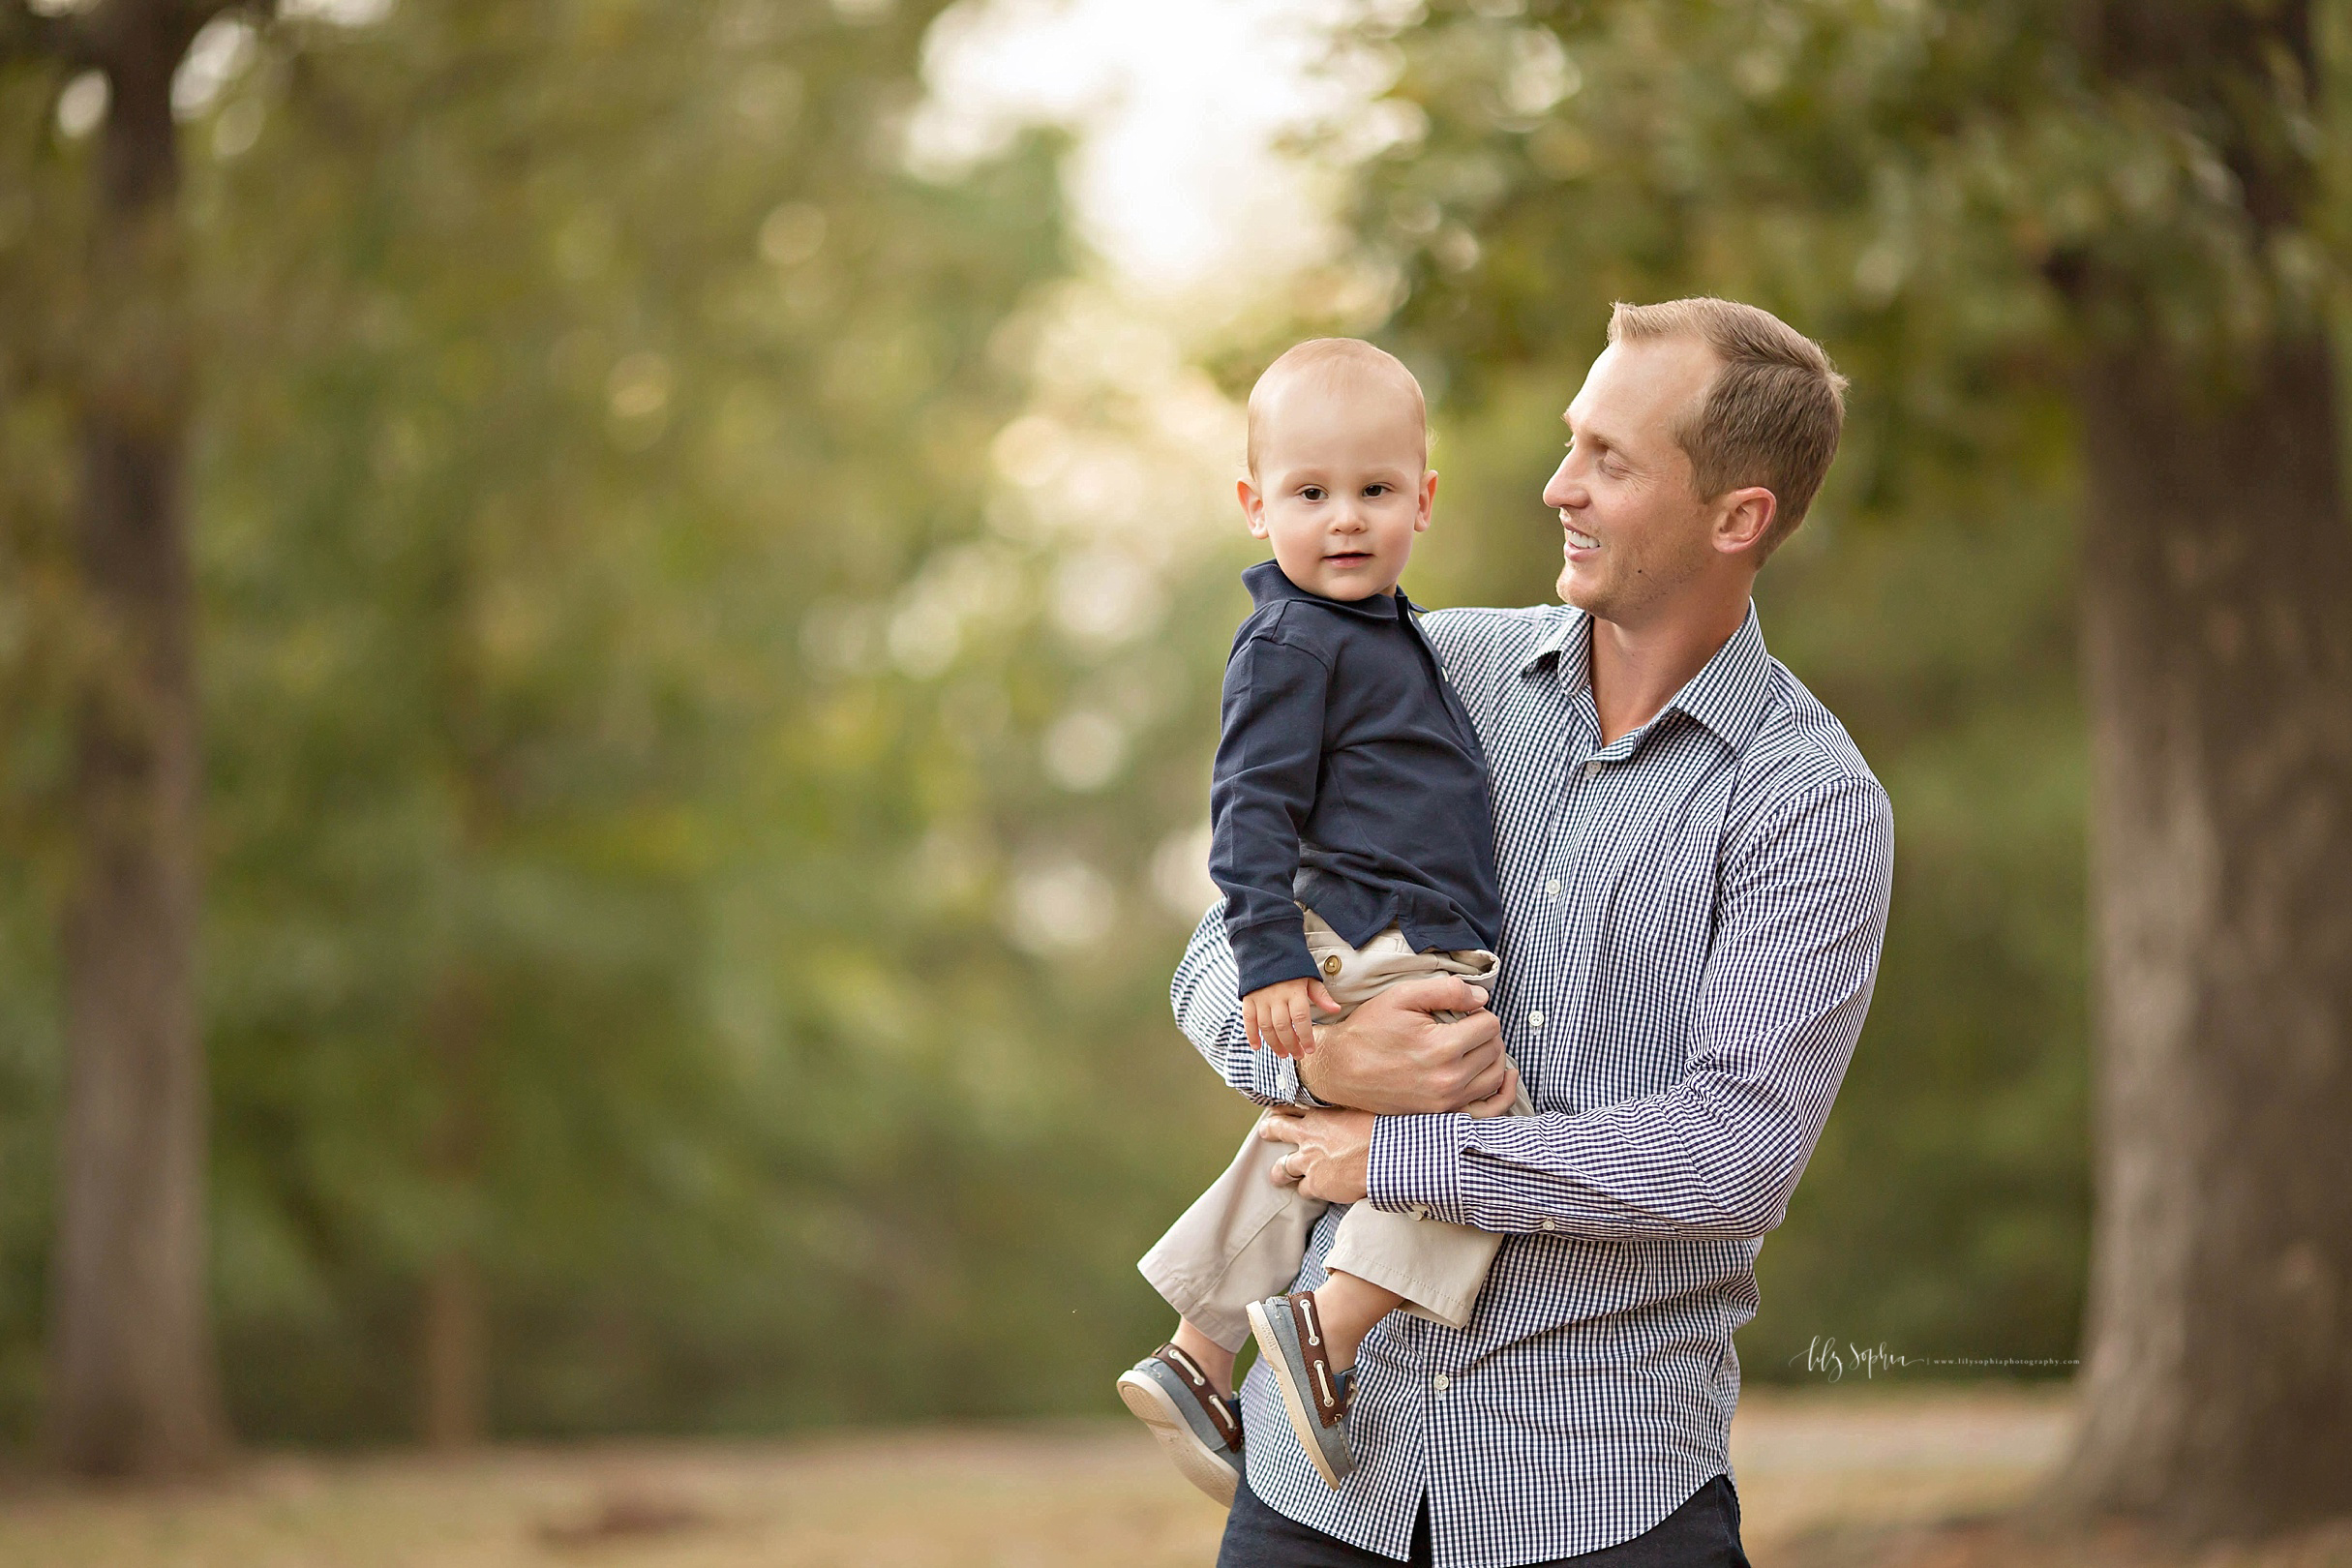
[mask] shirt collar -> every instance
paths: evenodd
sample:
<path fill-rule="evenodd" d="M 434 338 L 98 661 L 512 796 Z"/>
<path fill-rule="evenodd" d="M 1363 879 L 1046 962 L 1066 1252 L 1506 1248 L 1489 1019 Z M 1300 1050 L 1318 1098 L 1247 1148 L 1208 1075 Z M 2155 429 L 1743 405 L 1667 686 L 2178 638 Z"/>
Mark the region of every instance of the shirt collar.
<path fill-rule="evenodd" d="M 1735 751 L 1744 744 L 1761 722 L 1772 693 L 1771 661 L 1763 639 L 1757 611 L 1751 600 L 1740 627 L 1661 710 L 1680 709 Z M 1589 616 L 1570 607 L 1533 647 L 1520 668 L 1523 676 L 1531 674 L 1547 659 L 1557 660 L 1570 686 L 1589 687 Z"/>
<path fill-rule="evenodd" d="M 1336 600 L 1297 587 L 1282 570 L 1278 562 L 1271 559 L 1254 564 L 1244 571 L 1241 578 L 1258 608 L 1286 599 L 1306 601 L 1371 620 L 1393 621 L 1405 618 L 1406 612 L 1421 608 L 1412 604 L 1400 587 L 1393 594 L 1372 596 L 1359 601 Z"/>
<path fill-rule="evenodd" d="M 1735 751 L 1744 745 L 1759 724 L 1773 694 L 1770 658 L 1763 639 L 1757 611 L 1752 600 L 1739 628 L 1671 702 Z"/>
<path fill-rule="evenodd" d="M 1535 644 L 1523 663 L 1520 673 L 1523 676 L 1531 675 L 1545 659 L 1561 657 L 1572 642 L 1580 641 L 1588 619 L 1582 611 L 1568 607 L 1555 620 L 1551 630 Z M 1580 677 L 1588 675 L 1587 661 L 1579 659 Z"/>

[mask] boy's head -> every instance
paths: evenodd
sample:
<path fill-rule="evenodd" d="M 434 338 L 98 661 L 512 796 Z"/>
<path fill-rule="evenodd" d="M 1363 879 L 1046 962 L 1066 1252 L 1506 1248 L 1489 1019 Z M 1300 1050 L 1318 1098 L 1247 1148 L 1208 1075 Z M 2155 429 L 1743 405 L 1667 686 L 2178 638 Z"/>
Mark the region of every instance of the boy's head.
<path fill-rule="evenodd" d="M 1300 344 L 1282 355 L 1257 381 L 1249 399 L 1248 475 L 1237 489 L 1251 535 L 1271 541 L 1279 566 L 1297 587 L 1336 600 L 1358 600 L 1393 591 L 1408 558 L 1414 535 L 1429 527 L 1437 475 L 1427 468 L 1426 407 L 1419 383 L 1397 358 L 1358 339 L 1327 338 Z"/>

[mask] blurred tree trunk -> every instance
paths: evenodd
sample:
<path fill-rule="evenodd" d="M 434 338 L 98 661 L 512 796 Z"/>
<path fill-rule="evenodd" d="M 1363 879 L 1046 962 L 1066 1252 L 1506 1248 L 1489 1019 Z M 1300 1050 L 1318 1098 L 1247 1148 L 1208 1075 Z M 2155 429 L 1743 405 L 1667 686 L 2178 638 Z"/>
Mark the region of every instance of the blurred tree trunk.
<path fill-rule="evenodd" d="M 198 901 L 198 752 L 192 598 L 183 473 L 192 382 L 170 80 L 200 18 L 195 7 L 117 2 L 90 15 L 85 38 L 112 91 L 100 151 L 89 275 L 95 305 L 78 393 L 79 488 L 75 543 L 91 637 L 78 711 L 73 818 L 76 867 L 62 915 L 68 1068 L 46 1410 L 49 1439 L 60 1462 L 80 1473 L 156 1475 L 187 1472 L 214 1462 L 225 1445 L 207 1307 L 206 1085 L 193 978 Z"/>
<path fill-rule="evenodd" d="M 461 1450 L 481 1443 L 487 1432 L 487 1330 L 478 1265 L 468 1248 L 451 1247 L 433 1262 L 426 1281 L 424 1303 L 424 1390 L 423 1435 L 429 1446 L 441 1451 Z"/>
<path fill-rule="evenodd" d="M 2283 325 L 2256 347 L 2200 364 L 2111 332 L 2088 363 L 2079 390 L 2089 499 L 2084 560 L 2086 661 L 2092 721 L 2097 1185 L 2083 1433 L 2062 1487 L 2078 1505 L 2165 1515 L 2202 1531 L 2262 1531 L 2342 1512 L 2352 1462 L 2352 526 L 2344 507 L 2336 367 L 2323 328 Z M 2277 72 L 2298 63 L 2316 80 L 2307 8 L 2112 0 L 2093 15 L 2092 54 L 2118 82 L 2163 92 L 2220 141 L 2261 228 L 2309 222 L 2314 182 L 2276 121 Z M 2151 320 L 2128 283 L 2094 276 L 2074 281 L 2077 300 L 2092 320 Z"/>
<path fill-rule="evenodd" d="M 482 987 L 463 966 L 443 982 L 433 1011 L 431 1047 L 440 1109 L 431 1165 L 459 1220 L 428 1266 L 421 1305 L 422 1399 L 421 1436 L 436 1450 L 454 1451 L 479 1444 L 487 1434 L 488 1330 L 475 1230 L 483 1136 L 480 1054 L 485 1006 Z"/>

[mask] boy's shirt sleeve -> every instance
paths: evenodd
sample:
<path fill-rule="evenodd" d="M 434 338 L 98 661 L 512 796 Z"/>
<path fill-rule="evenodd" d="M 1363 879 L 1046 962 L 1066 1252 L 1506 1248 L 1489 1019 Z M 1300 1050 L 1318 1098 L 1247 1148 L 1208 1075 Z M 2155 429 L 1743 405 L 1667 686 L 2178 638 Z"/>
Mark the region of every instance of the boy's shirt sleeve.
<path fill-rule="evenodd" d="M 1322 753 L 1330 671 L 1322 656 L 1283 637 L 1280 620 L 1242 639 L 1225 669 L 1221 738 L 1213 771 L 1211 876 L 1224 892 L 1223 920 L 1238 969 L 1239 994 L 1316 974 L 1294 893 L 1302 830 L 1313 807 Z"/>

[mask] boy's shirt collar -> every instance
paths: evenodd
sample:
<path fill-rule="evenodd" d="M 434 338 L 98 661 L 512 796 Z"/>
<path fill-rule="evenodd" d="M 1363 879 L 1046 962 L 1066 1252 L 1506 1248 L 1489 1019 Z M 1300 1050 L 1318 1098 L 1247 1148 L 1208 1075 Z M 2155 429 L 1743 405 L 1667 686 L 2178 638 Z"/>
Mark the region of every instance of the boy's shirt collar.
<path fill-rule="evenodd" d="M 1358 601 L 1336 600 L 1298 587 L 1285 575 L 1277 561 L 1268 558 L 1245 570 L 1241 577 L 1258 609 L 1282 600 L 1302 600 L 1375 621 L 1386 622 L 1408 618 L 1408 612 L 1421 610 L 1406 597 L 1401 587 L 1389 594 L 1372 595 Z"/>

